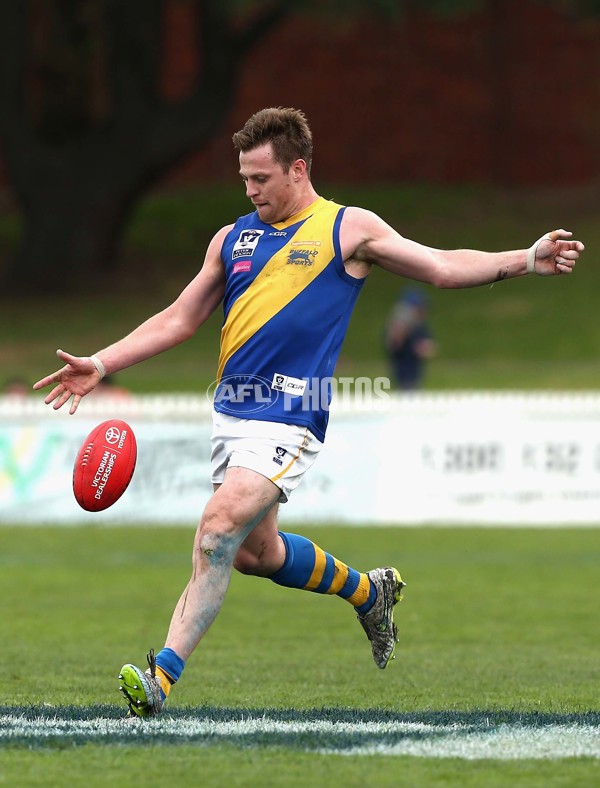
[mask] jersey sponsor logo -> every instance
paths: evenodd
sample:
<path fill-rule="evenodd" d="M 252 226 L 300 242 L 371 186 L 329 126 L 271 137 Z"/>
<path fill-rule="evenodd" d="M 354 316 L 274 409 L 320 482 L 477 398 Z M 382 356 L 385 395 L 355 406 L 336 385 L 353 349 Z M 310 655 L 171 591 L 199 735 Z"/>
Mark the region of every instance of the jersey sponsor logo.
<path fill-rule="evenodd" d="M 287 237 L 287 232 L 283 231 L 273 231 L 275 232 L 270 232 L 269 235 L 271 237 Z"/>
<path fill-rule="evenodd" d="M 290 244 L 290 251 L 286 262 L 291 265 L 312 266 L 319 251 L 318 247 L 322 246 L 322 241 L 313 239 L 304 241 L 292 241 Z"/>
<path fill-rule="evenodd" d="M 234 260 L 241 257 L 251 257 L 253 254 L 261 237 L 264 233 L 265 230 L 249 229 L 241 231 L 240 235 L 237 241 L 235 242 L 232 253 L 232 259 Z"/>
<path fill-rule="evenodd" d="M 242 260 L 234 263 L 233 270 L 233 274 L 241 272 L 247 272 L 251 270 L 251 260 Z"/>
<path fill-rule="evenodd" d="M 306 386 L 306 382 L 305 380 L 283 375 L 279 373 L 275 373 L 271 385 L 271 389 L 295 396 L 303 396 Z"/>
<path fill-rule="evenodd" d="M 299 248 L 295 248 L 290 250 L 287 259 L 287 264 L 291 265 L 312 266 L 314 262 L 314 258 L 318 255 L 318 250 L 307 248 L 303 249 Z"/>

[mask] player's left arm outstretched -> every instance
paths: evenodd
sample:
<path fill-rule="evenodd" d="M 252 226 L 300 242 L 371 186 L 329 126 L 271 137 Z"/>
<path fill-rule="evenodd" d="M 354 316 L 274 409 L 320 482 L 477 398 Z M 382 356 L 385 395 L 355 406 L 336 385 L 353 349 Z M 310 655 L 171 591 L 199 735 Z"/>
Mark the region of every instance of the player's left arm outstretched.
<path fill-rule="evenodd" d="M 54 388 L 46 395 L 44 402 L 58 409 L 72 398 L 69 414 L 74 415 L 82 398 L 94 388 L 106 373 L 113 373 L 143 361 L 169 349 L 191 337 L 213 312 L 223 297 L 225 282 L 224 270 L 220 256 L 220 250 L 225 236 L 232 225 L 227 225 L 216 234 L 209 245 L 203 265 L 200 271 L 173 303 L 141 324 L 128 335 L 91 356 L 75 356 L 58 349 L 57 355 L 64 363 L 63 367 L 35 383 L 33 388 L 37 390 L 53 384 Z"/>
<path fill-rule="evenodd" d="M 104 376 L 104 368 L 101 361 L 96 357 L 81 357 L 72 355 L 60 349 L 56 351 L 57 357 L 65 363 L 62 368 L 36 382 L 33 387 L 35 391 L 55 383 L 54 388 L 48 393 L 44 400 L 46 404 L 54 403 L 53 407 L 58 410 L 72 395 L 73 399 L 69 413 L 74 414 L 82 397 L 92 391 Z"/>
<path fill-rule="evenodd" d="M 445 288 L 461 288 L 477 286 L 531 273 L 542 275 L 563 275 L 571 273 L 584 247 L 580 241 L 572 239 L 572 233 L 562 229 L 551 231 L 543 236 L 527 249 L 498 252 L 486 252 L 469 249 L 444 250 L 426 246 L 405 238 L 374 213 L 358 208 L 347 208 L 343 219 L 341 235 L 342 250 L 346 263 L 361 265 L 366 269 L 374 264 L 401 276 Z"/>

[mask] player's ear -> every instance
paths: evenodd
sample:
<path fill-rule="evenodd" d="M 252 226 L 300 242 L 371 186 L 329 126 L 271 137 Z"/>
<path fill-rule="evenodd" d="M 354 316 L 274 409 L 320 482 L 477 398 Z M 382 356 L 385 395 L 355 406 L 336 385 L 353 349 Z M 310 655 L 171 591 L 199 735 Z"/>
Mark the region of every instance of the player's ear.
<path fill-rule="evenodd" d="M 293 162 L 291 168 L 294 181 L 299 181 L 302 176 L 306 173 L 307 168 L 306 161 L 302 159 L 298 159 Z"/>

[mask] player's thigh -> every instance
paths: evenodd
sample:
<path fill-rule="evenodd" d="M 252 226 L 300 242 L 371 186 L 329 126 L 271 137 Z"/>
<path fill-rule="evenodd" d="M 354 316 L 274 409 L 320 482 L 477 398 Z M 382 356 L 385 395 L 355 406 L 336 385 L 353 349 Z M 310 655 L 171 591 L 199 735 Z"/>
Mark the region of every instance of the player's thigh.
<path fill-rule="evenodd" d="M 243 467 L 233 467 L 227 469 L 224 480 L 217 488 L 206 508 L 203 518 L 203 523 L 207 528 L 214 527 L 229 531 L 240 531 L 246 536 L 263 521 L 279 499 L 280 490 L 274 483 L 260 473 Z"/>
<path fill-rule="evenodd" d="M 248 535 L 244 540 L 235 557 L 234 564 L 235 569 L 245 574 L 268 576 L 275 573 L 282 565 L 285 560 L 286 554 L 284 544 L 279 537 L 278 518 L 279 503 L 276 503 Z M 213 487 L 215 492 L 221 485 L 216 483 Z"/>

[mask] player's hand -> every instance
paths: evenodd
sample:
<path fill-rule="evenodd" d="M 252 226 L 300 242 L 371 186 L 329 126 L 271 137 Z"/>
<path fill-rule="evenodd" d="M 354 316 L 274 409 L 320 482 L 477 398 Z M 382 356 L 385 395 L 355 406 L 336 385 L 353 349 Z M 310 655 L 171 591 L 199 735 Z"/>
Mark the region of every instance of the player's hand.
<path fill-rule="evenodd" d="M 72 403 L 69 411 L 71 415 L 75 413 L 82 397 L 93 389 L 101 379 L 100 373 L 90 357 L 80 357 L 71 355 L 59 349 L 56 351 L 58 358 L 65 362 L 65 366 L 35 383 L 33 389 L 38 390 L 52 384 L 57 384 L 45 398 L 44 403 L 49 404 L 54 403 L 53 408 L 58 409 L 72 397 Z"/>
<path fill-rule="evenodd" d="M 536 273 L 543 276 L 569 274 L 571 273 L 581 252 L 585 250 L 582 242 L 571 239 L 572 233 L 563 229 L 557 229 L 545 235 L 534 244 L 529 251 L 529 261 L 528 270 L 532 270 Z"/>

